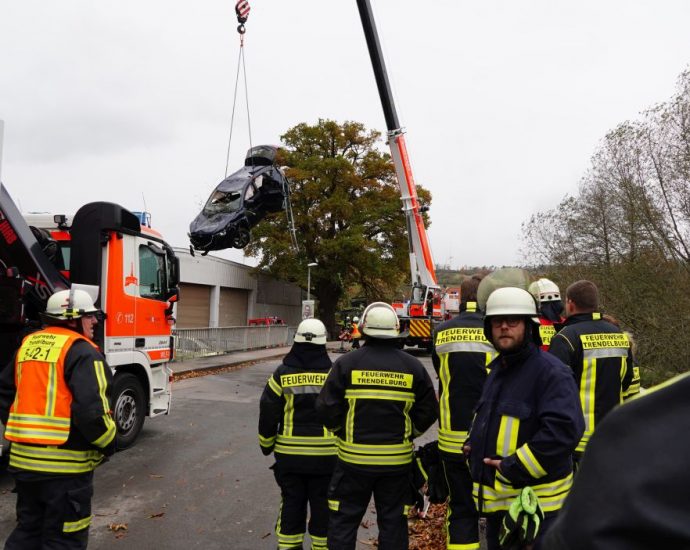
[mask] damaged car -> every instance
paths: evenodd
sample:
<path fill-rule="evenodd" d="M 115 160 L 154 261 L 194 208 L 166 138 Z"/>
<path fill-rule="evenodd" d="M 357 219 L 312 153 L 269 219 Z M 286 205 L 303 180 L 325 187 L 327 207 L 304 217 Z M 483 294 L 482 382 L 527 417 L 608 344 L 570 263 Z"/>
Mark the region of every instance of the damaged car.
<path fill-rule="evenodd" d="M 226 249 L 232 247 L 240 249 L 246 247 L 250 241 L 250 230 L 268 214 L 282 210 L 288 197 L 288 181 L 276 162 L 278 147 L 263 145 L 251 148 L 247 154 L 244 167 L 224 179 L 214 190 L 201 211 L 191 223 L 189 234 L 192 252 L 197 249 L 206 255 L 209 251 Z"/>

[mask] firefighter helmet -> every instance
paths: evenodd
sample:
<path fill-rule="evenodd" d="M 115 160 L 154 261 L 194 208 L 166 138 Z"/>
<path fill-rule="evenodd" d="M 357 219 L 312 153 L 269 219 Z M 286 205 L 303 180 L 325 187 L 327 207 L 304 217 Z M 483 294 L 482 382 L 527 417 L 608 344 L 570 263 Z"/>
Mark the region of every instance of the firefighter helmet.
<path fill-rule="evenodd" d="M 384 339 L 391 339 L 400 337 L 399 333 L 400 323 L 397 315 L 392 306 L 384 302 L 374 302 L 368 306 L 363 313 L 361 324 L 363 333 L 368 336 Z"/>
<path fill-rule="evenodd" d="M 491 326 L 491 318 L 497 316 L 519 316 L 530 320 L 533 324 L 527 323 L 532 341 L 539 347 L 542 343 L 538 328 L 540 322 L 537 316 L 537 306 L 534 298 L 526 289 L 515 287 L 504 287 L 494 290 L 489 296 L 486 305 L 486 310 L 484 322 L 484 335 L 489 341 L 493 343 L 493 338 Z"/>
<path fill-rule="evenodd" d="M 354 318 L 353 316 L 352 322 L 354 323 L 358 323 L 359 321 L 359 317 L 355 316 Z"/>
<path fill-rule="evenodd" d="M 327 339 L 326 328 L 322 321 L 314 318 L 304 319 L 298 326 L 294 339 L 294 343 L 309 343 L 319 345 L 326 345 Z"/>
<path fill-rule="evenodd" d="M 561 300 L 559 287 L 551 280 L 545 278 L 541 278 L 529 285 L 529 291 L 540 304 L 546 302 L 557 301 Z"/>
<path fill-rule="evenodd" d="M 89 293 L 83 290 L 75 289 L 57 291 L 48 299 L 45 314 L 47 318 L 55 320 L 67 320 L 79 318 L 86 314 L 96 314 L 99 310 L 95 307 L 94 302 Z"/>
<path fill-rule="evenodd" d="M 540 324 L 537 315 L 537 309 L 535 300 L 531 294 L 522 288 L 512 287 L 503 287 L 492 292 L 487 301 L 485 317 L 488 318 L 495 316 L 523 316 L 531 318 L 535 323 Z"/>

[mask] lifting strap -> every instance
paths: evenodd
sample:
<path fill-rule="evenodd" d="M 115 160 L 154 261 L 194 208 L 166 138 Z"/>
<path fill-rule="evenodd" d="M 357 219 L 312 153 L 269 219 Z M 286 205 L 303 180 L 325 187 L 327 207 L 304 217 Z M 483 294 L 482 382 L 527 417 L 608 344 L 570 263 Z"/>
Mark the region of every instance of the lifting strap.
<path fill-rule="evenodd" d="M 235 6 L 235 10 L 238 22 L 237 32 L 239 33 L 240 41 L 234 90 L 232 111 L 227 151 L 225 171 L 225 178 L 228 174 L 230 153 L 234 123 L 235 111 L 237 99 L 237 95 L 240 73 L 240 66 L 243 72 L 248 128 L 250 150 L 252 146 L 251 121 L 250 113 L 246 69 L 244 50 L 244 44 L 245 24 L 248 18 L 250 8 L 248 0 L 238 0 Z"/>

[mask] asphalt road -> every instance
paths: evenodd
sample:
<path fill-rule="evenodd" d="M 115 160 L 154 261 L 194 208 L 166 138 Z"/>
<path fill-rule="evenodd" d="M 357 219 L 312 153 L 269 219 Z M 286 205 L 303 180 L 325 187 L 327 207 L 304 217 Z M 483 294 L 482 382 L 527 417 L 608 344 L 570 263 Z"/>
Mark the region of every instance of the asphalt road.
<path fill-rule="evenodd" d="M 96 471 L 93 507 L 94 519 L 91 527 L 89 548 L 106 550 L 131 548 L 185 549 L 189 548 L 250 550 L 275 549 L 277 545 L 273 531 L 280 498 L 278 488 L 269 469 L 274 459 L 261 455 L 257 436 L 258 402 L 266 381 L 278 361 L 257 363 L 233 372 L 190 379 L 175 383 L 173 407 L 170 416 L 147 420 L 139 440 L 133 448 L 118 453 Z M 15 496 L 11 493 L 12 481 L 6 474 L 0 477 L 0 541 L 4 541 L 15 524 Z M 358 549 L 371 549 L 376 533 L 373 502 L 359 532 Z M 419 443 L 435 438 L 435 428 L 431 429 Z M 430 358 L 420 355 L 422 361 L 432 374 Z M 113 532 L 112 525 L 124 527 Z"/>

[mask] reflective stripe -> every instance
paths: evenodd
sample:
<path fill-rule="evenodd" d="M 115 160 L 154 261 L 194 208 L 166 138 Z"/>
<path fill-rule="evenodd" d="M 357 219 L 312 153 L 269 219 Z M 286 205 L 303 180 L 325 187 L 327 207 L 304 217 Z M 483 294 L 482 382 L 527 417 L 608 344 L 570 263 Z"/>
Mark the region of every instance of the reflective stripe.
<path fill-rule="evenodd" d="M 440 411 L 439 426 L 439 432 L 442 430 L 451 430 L 450 400 L 450 393 L 449 389 L 450 383 L 449 358 L 449 354 L 439 354 L 440 363 L 439 378 L 442 388 L 439 406 Z"/>
<path fill-rule="evenodd" d="M 418 430 L 412 423 L 409 413 L 414 403 L 414 402 L 409 401 L 405 403 L 403 412 L 405 421 L 405 431 L 403 437 L 404 440 L 408 440 L 412 437 L 417 437 L 423 433 L 423 431 Z"/>
<path fill-rule="evenodd" d="M 415 396 L 413 392 L 389 390 L 350 389 L 345 390 L 345 397 L 349 399 L 353 398 L 368 399 L 379 399 L 401 401 L 409 401 L 414 402 Z"/>
<path fill-rule="evenodd" d="M 468 431 L 456 431 L 444 430 L 438 429 L 438 444 L 439 450 L 450 453 L 461 454 L 463 453 L 463 447 L 468 435 Z"/>
<path fill-rule="evenodd" d="M 487 341 L 486 343 L 482 342 L 473 342 L 460 341 L 439 345 L 436 349 L 437 354 L 444 353 L 468 352 L 475 353 L 495 353 L 494 347 Z"/>
<path fill-rule="evenodd" d="M 324 437 L 320 436 L 286 436 L 278 433 L 276 442 L 286 444 L 304 445 L 321 446 L 336 446 L 337 442 L 337 438 L 333 436 Z"/>
<path fill-rule="evenodd" d="M 280 397 L 282 394 L 282 387 L 277 383 L 273 377 L 272 375 L 268 380 L 268 385 L 273 391 L 276 395 Z"/>
<path fill-rule="evenodd" d="M 497 490 L 485 485 L 480 486 L 477 482 L 473 483 L 473 496 L 475 500 L 475 504 L 479 507 L 479 491 L 482 491 L 482 511 L 487 513 L 507 510 L 515 497 L 520 493 L 521 489 L 516 489 L 511 486 L 496 481 Z M 572 485 L 573 477 L 572 473 L 564 478 L 547 483 L 531 486 L 538 498 L 541 506 L 545 513 L 555 511 L 561 508 Z"/>
<path fill-rule="evenodd" d="M 603 348 L 587 349 L 583 349 L 583 356 L 585 359 L 602 358 L 616 358 L 618 357 L 623 358 L 627 357 L 628 349 L 624 348 L 602 347 Z"/>
<path fill-rule="evenodd" d="M 580 397 L 585 423 L 585 429 L 583 437 L 578 445 L 576 451 L 584 450 L 585 442 L 585 438 L 589 439 L 594 430 L 595 422 L 595 398 L 596 376 L 596 359 L 586 360 L 583 361 L 583 371 L 580 386 Z"/>
<path fill-rule="evenodd" d="M 532 477 L 539 479 L 547 474 L 547 473 L 538 461 L 527 444 L 523 444 L 516 452 L 517 457 Z"/>
<path fill-rule="evenodd" d="M 14 419 L 14 422 L 19 423 L 46 424 L 65 427 L 69 428 L 70 424 L 70 418 L 65 418 L 54 416 L 48 417 L 43 415 L 22 413 L 10 413 L 10 417 Z"/>
<path fill-rule="evenodd" d="M 411 505 L 404 505 L 403 508 L 403 515 L 406 516 L 410 513 L 409 512 L 412 507 Z"/>
<path fill-rule="evenodd" d="M 500 423 L 496 448 L 499 455 L 505 457 L 513 453 L 516 449 L 520 420 L 514 417 L 506 416 L 502 416 Z"/>
<path fill-rule="evenodd" d="M 117 429 L 113 419 L 109 414 L 106 414 L 102 417 L 107 428 L 106 430 L 99 438 L 92 442 L 95 446 L 103 448 L 110 444 L 116 436 Z"/>
<path fill-rule="evenodd" d="M 328 506 L 331 511 L 338 511 L 339 509 L 339 501 L 329 499 L 328 502 Z"/>
<path fill-rule="evenodd" d="M 317 394 L 321 392 L 322 386 L 291 386 L 289 387 L 284 387 L 282 391 L 286 394 Z"/>
<path fill-rule="evenodd" d="M 47 429 L 43 430 L 31 428 L 23 426 L 20 427 L 10 426 L 9 421 L 5 431 L 5 438 L 11 441 L 17 441 L 21 438 L 22 439 L 30 438 L 35 439 L 48 440 L 57 444 L 64 443 L 69 432 L 69 430 L 58 430 L 60 429 L 50 430 Z"/>
<path fill-rule="evenodd" d="M 455 544 L 448 542 L 446 546 L 447 550 L 480 550 L 480 542 L 475 543 L 459 544 Z"/>
<path fill-rule="evenodd" d="M 294 395 L 285 395 L 286 403 L 284 409 L 283 426 L 282 435 L 288 436 L 292 435 L 292 433 L 294 426 Z"/>
<path fill-rule="evenodd" d="M 411 463 L 413 459 L 413 446 L 412 442 L 394 445 L 384 445 L 356 444 L 338 440 L 338 457 L 342 460 L 346 462 L 365 465 L 402 465 Z"/>
<path fill-rule="evenodd" d="M 57 383 L 57 367 L 55 363 L 50 363 L 48 369 L 48 381 L 46 389 L 46 397 L 45 416 L 51 417 L 55 415 L 55 412 L 57 393 L 56 387 Z"/>
<path fill-rule="evenodd" d="M 310 533 L 310 537 L 312 542 L 311 546 L 312 550 L 327 550 L 327 537 L 319 537 Z"/>
<path fill-rule="evenodd" d="M 97 450 L 82 451 L 70 450 L 57 447 L 41 447 L 24 445 L 20 443 L 13 443 L 10 450 L 10 465 L 21 469 L 41 472 L 64 473 L 85 473 L 93 470 L 103 459 L 103 455 Z"/>
<path fill-rule="evenodd" d="M 89 527 L 93 516 L 88 516 L 88 517 L 75 521 L 63 523 L 63 533 L 69 533 L 79 531 Z"/>
<path fill-rule="evenodd" d="M 94 361 L 93 365 L 94 365 L 95 372 L 98 385 L 99 396 L 100 396 L 104 412 L 107 413 L 110 411 L 110 404 L 107 397 L 106 393 L 107 385 L 107 379 L 104 370 L 104 365 L 102 361 Z"/>
<path fill-rule="evenodd" d="M 279 454 L 313 456 L 335 456 L 338 452 L 336 447 L 327 447 L 289 446 L 278 444 L 276 444 L 274 448 L 274 452 Z"/>
<path fill-rule="evenodd" d="M 345 437 L 346 441 L 350 443 L 354 441 L 354 425 L 356 405 L 357 400 L 354 398 L 349 398 L 349 404 L 348 411 L 346 416 L 345 431 Z"/>
<path fill-rule="evenodd" d="M 276 439 L 276 435 L 269 438 L 262 437 L 259 433 L 259 442 L 261 447 L 265 447 L 268 448 L 272 447 L 275 443 Z"/>
<path fill-rule="evenodd" d="M 276 439 L 277 442 L 274 451 L 277 453 L 293 455 L 323 456 L 336 455 L 337 451 L 336 439 L 335 436 L 324 437 L 314 436 L 286 436 L 279 434 Z"/>

